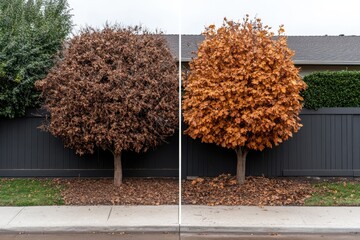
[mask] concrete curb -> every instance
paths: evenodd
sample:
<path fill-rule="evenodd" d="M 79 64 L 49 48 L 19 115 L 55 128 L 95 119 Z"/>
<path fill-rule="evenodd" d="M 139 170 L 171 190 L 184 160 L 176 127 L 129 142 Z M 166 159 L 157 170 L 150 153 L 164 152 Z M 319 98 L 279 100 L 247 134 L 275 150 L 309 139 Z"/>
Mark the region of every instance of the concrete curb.
<path fill-rule="evenodd" d="M 18 227 L 0 228 L 0 233 L 60 233 L 103 233 L 120 232 L 135 233 L 141 233 L 146 232 L 157 233 L 161 232 L 186 234 L 189 233 L 202 233 L 209 234 L 213 233 L 220 234 L 266 234 L 275 233 L 298 234 L 356 234 L 360 233 L 360 228 L 304 228 L 282 227 L 264 227 L 260 228 L 256 227 L 217 227 L 195 226 L 181 226 L 177 225 L 175 226 L 108 226 L 104 227 L 94 226 L 76 226 L 66 227 L 62 226 L 44 227 L 37 226 L 27 227 Z"/>
<path fill-rule="evenodd" d="M 139 233 L 148 232 L 155 233 L 160 232 L 175 233 L 179 233 L 179 226 L 178 225 L 174 226 L 160 226 L 162 227 L 156 226 L 108 226 L 104 227 L 94 226 L 71 226 L 66 227 L 62 226 L 42 227 L 41 226 L 35 227 L 37 226 L 27 227 L 18 227 L 0 228 L 0 233 L 59 233 L 107 233 L 118 232 Z"/>
<path fill-rule="evenodd" d="M 345 234 L 355 234 L 360 233 L 360 228 L 317 228 L 305 227 L 301 228 L 297 227 L 252 227 L 217 227 L 195 226 L 180 226 L 180 233 L 202 233 L 209 234 L 213 233 L 220 234 L 266 234 L 275 233 L 298 234 L 327 234 L 325 233 L 332 234 L 338 233 Z"/>

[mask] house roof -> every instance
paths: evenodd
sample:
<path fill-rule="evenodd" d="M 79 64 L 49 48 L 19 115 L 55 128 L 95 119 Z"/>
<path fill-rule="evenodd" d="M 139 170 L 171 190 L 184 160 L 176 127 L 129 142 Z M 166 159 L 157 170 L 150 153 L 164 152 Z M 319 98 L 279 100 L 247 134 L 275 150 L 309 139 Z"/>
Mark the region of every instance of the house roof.
<path fill-rule="evenodd" d="M 295 55 L 293 58 L 295 64 L 302 65 L 360 65 L 360 36 L 288 36 L 287 38 L 288 46 L 295 51 Z M 198 45 L 203 41 L 204 37 L 201 35 L 182 35 L 181 50 L 182 48 L 182 62 L 187 62 L 191 60 L 191 58 L 195 56 L 192 52 L 196 52 Z M 178 35 L 165 35 L 174 56 L 179 57 L 179 52 Z"/>

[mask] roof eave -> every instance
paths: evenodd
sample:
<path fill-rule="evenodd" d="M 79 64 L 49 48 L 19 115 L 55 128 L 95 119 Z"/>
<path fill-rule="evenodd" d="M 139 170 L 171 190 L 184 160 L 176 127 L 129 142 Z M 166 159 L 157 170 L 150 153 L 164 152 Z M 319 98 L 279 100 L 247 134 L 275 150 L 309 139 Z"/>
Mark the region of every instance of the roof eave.
<path fill-rule="evenodd" d="M 312 60 L 294 60 L 294 63 L 297 65 L 333 65 L 350 66 L 360 66 L 360 62 L 358 61 L 330 61 Z"/>
<path fill-rule="evenodd" d="M 332 65 L 351 66 L 360 66 L 360 62 L 356 61 L 330 61 L 312 60 L 294 60 L 294 64 L 297 65 Z M 191 58 L 181 58 L 181 62 L 189 62 L 193 59 Z"/>

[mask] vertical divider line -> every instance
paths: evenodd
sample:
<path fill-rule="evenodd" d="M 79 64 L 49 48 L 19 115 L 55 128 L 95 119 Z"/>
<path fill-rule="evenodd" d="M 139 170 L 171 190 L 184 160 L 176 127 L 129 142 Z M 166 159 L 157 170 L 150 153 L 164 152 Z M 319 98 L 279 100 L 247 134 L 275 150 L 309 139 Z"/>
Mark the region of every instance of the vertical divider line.
<path fill-rule="evenodd" d="M 179 58 L 178 56 L 179 65 L 178 70 L 179 68 L 179 91 L 178 89 L 179 95 L 179 118 L 178 116 L 179 122 L 179 195 L 178 210 L 178 214 L 179 232 L 180 230 L 182 216 L 181 214 L 182 196 L 182 171 L 181 166 L 182 166 L 181 162 L 182 158 L 182 116 L 181 112 L 182 102 L 181 103 L 182 98 L 181 93 L 182 93 L 181 89 L 182 83 L 181 78 L 182 80 L 182 58 L 181 51 L 182 53 L 181 42 L 181 24 L 182 14 L 181 16 L 182 10 L 182 1 L 178 0 L 179 5 L 178 8 L 179 9 L 178 24 L 179 53 L 178 52 Z"/>

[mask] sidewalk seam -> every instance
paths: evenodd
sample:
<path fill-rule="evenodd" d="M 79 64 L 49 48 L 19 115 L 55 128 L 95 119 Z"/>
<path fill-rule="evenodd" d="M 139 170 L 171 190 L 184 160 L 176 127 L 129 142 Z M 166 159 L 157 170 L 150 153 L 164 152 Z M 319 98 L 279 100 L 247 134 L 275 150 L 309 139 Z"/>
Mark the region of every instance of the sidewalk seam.
<path fill-rule="evenodd" d="M 6 224 L 8 225 L 22 212 L 25 207 L 22 207 L 20 211 Z"/>
<path fill-rule="evenodd" d="M 112 212 L 113 207 L 111 207 L 108 215 L 107 220 L 108 221 Z"/>

